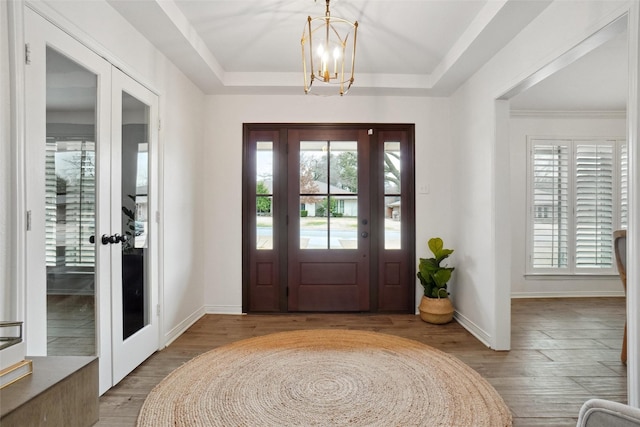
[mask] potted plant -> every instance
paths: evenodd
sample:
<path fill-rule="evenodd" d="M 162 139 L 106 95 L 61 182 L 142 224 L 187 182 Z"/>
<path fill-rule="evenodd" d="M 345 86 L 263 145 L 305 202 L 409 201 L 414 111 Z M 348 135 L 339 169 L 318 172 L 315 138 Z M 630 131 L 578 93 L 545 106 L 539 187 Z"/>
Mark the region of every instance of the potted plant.
<path fill-rule="evenodd" d="M 418 277 L 424 289 L 424 293 L 419 308 L 421 319 L 429 323 L 440 324 L 448 323 L 452 320 L 454 310 L 448 295 L 447 284 L 455 267 L 441 266 L 441 262 L 447 258 L 455 251 L 451 249 L 445 249 L 441 238 L 435 237 L 428 240 L 428 246 L 434 256 L 431 258 L 420 258 Z"/>

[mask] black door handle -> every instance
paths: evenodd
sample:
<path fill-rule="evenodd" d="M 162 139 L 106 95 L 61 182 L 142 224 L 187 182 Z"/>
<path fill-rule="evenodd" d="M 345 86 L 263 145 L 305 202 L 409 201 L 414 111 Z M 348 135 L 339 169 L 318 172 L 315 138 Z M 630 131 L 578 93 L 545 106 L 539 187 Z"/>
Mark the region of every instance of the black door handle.
<path fill-rule="evenodd" d="M 103 245 L 107 245 L 107 244 L 111 243 L 111 237 L 106 235 L 107 234 L 103 234 L 101 238 L 101 241 Z"/>

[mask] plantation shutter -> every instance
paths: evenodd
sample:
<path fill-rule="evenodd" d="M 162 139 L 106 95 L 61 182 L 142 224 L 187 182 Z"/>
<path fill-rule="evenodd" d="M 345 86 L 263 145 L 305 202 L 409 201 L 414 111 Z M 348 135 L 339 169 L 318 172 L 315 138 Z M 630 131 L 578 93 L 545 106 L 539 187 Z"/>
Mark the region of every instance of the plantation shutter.
<path fill-rule="evenodd" d="M 628 212 L 628 158 L 627 143 L 623 141 L 620 145 L 620 188 L 619 192 L 620 204 L 620 226 L 625 229 L 627 228 Z"/>
<path fill-rule="evenodd" d="M 581 142 L 576 144 L 575 173 L 575 189 L 576 193 L 575 206 L 575 245 L 576 269 L 589 268 L 612 269 L 613 253 L 612 240 L 614 213 L 614 162 L 616 157 L 615 142 L 610 142 L 586 143 Z"/>
<path fill-rule="evenodd" d="M 88 141 L 57 140 L 49 137 L 46 144 L 45 184 L 46 188 L 45 216 L 46 262 L 47 266 L 93 266 L 95 262 L 95 245 L 90 242 L 89 237 L 95 234 L 95 143 Z"/>
<path fill-rule="evenodd" d="M 532 248 L 531 263 L 534 268 L 568 268 L 568 263 L 569 209 L 569 176 L 570 146 L 568 142 L 548 143 L 544 144 L 532 144 L 532 173 L 533 181 L 531 223 Z"/>

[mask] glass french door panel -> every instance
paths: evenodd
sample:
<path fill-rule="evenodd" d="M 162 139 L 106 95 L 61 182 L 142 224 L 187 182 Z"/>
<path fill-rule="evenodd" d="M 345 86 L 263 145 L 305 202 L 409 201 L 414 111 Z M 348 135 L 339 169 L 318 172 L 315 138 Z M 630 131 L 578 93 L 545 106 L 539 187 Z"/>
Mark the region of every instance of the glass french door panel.
<path fill-rule="evenodd" d="M 122 147 L 121 151 L 122 227 L 123 233 L 122 246 L 122 291 L 123 339 L 126 339 L 150 323 L 148 292 L 147 258 L 149 213 L 148 204 L 149 176 L 149 106 L 123 91 L 122 96 Z"/>
<path fill-rule="evenodd" d="M 51 47 L 46 47 L 46 137 L 45 172 L 45 250 L 47 302 L 47 355 L 96 355 L 95 295 L 96 291 L 96 247 L 94 243 L 96 226 L 96 157 L 97 75 Z"/>
<path fill-rule="evenodd" d="M 273 249 L 273 141 L 258 141 L 256 145 L 256 245 L 256 249 L 261 250 L 269 250 Z"/>

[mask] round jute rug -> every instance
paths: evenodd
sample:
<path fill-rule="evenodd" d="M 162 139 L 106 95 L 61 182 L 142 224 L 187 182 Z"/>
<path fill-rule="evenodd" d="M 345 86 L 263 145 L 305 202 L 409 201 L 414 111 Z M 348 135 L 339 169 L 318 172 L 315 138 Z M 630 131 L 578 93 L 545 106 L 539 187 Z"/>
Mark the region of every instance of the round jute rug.
<path fill-rule="evenodd" d="M 138 418 L 138 426 L 344 426 L 423 426 L 488 427 L 511 426 L 513 419 L 508 408 L 492 386 L 475 371 L 454 357 L 418 342 L 380 333 L 346 330 L 305 330 L 279 333 L 244 340 L 212 350 L 193 359 L 171 373 L 152 390 L 144 403 Z"/>

